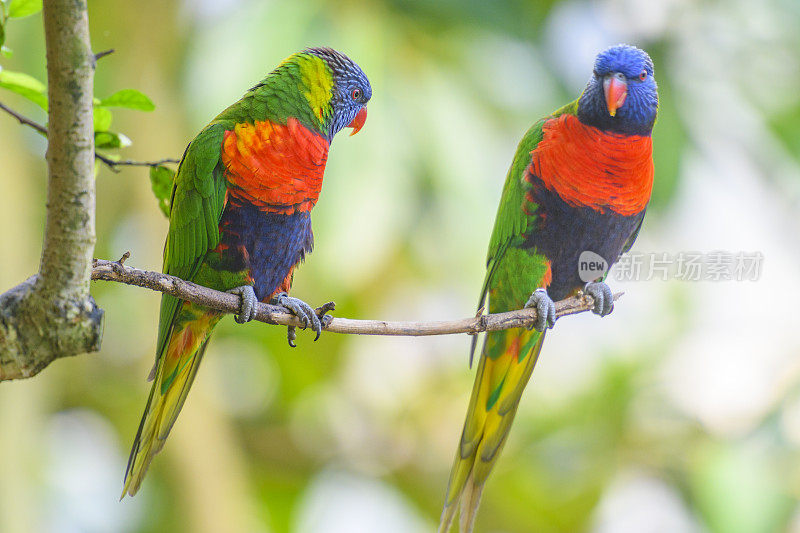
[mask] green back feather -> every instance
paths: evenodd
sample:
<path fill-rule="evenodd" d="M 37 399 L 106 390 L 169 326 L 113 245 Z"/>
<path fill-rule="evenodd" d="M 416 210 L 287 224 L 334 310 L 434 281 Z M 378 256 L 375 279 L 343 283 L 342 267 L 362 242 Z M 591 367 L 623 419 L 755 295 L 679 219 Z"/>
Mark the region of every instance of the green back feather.
<path fill-rule="evenodd" d="M 226 121 L 234 124 L 267 120 L 285 125 L 289 117 L 293 117 L 307 127 L 321 134 L 326 134 L 333 110 L 330 104 L 333 75 L 331 69 L 323 59 L 312 54 L 301 52 L 290 57 L 286 60 L 249 91 L 237 102 L 219 114 L 215 121 Z"/>
<path fill-rule="evenodd" d="M 220 238 L 218 226 L 224 207 L 227 184 L 224 174 L 224 167 L 220 160 L 221 146 L 226 128 L 221 124 L 212 123 L 199 134 L 188 147 L 179 166 L 173 190 L 170 217 L 170 226 L 164 250 L 164 272 L 186 280 L 193 280 L 207 252 L 218 245 Z M 155 369 L 163 356 L 181 300 L 165 293 L 161 302 Z M 165 380 L 162 384 L 162 392 L 168 387 L 171 380 Z"/>
<path fill-rule="evenodd" d="M 577 115 L 578 100 L 575 101 L 560 108 L 550 115 L 534 124 L 523 137 L 518 146 L 504 185 L 487 254 L 487 273 L 480 293 L 479 308 L 483 305 L 498 263 L 509 247 L 515 247 L 522 243 L 525 234 L 535 218 L 528 215 L 522 210 L 525 200 L 525 194 L 531 189 L 526 179 L 526 171 L 531 161 L 531 153 L 543 138 L 543 126 L 546 121 L 564 114 Z"/>

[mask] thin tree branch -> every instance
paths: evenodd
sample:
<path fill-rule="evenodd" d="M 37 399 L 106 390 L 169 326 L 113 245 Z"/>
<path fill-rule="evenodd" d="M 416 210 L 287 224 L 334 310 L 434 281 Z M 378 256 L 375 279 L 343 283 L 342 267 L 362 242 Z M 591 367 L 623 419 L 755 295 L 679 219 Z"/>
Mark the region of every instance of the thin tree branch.
<path fill-rule="evenodd" d="M 167 158 L 155 161 L 147 161 L 123 160 L 117 161 L 107 156 L 105 156 L 95 151 L 93 156 L 103 163 L 110 169 L 115 172 L 119 172 L 118 166 L 143 166 L 154 167 L 168 163 L 175 164 L 179 163 L 178 159 Z M 22 125 L 26 125 L 34 129 L 46 137 L 48 135 L 48 131 L 46 127 L 24 116 L 0 102 L 0 109 L 17 119 Z"/>
<path fill-rule="evenodd" d="M 152 161 L 121 160 L 117 161 L 96 152 L 95 157 L 110 168 L 113 172 L 119 172 L 118 166 L 143 166 L 154 167 L 169 163 L 174 164 L 178 164 L 180 161 L 176 159 L 168 158 Z"/>
<path fill-rule="evenodd" d="M 94 57 L 95 61 L 96 61 L 115 52 L 115 49 L 107 49 L 109 50 L 102 51 L 95 54 L 94 53 Z"/>
<path fill-rule="evenodd" d="M 347 334 L 399 336 L 423 336 L 465 333 L 470 334 L 530 326 L 536 321 L 536 309 L 523 309 L 503 313 L 484 315 L 456 320 L 424 322 L 396 322 L 376 320 L 357 320 L 334 317 L 325 321 L 324 329 L 329 332 Z M 238 313 L 241 299 L 235 295 L 210 289 L 163 273 L 142 270 L 124 265 L 124 260 L 130 256 L 127 252 L 120 261 L 93 260 L 92 280 L 114 281 L 146 288 L 172 295 L 187 301 L 228 313 Z M 302 326 L 301 321 L 281 307 L 259 302 L 254 320 L 270 324 L 293 326 Z M 593 299 L 587 295 L 572 297 L 556 302 L 556 316 L 560 317 L 587 311 L 593 307 Z M 318 308 L 318 313 L 332 309 L 334 305 L 330 303 Z M 614 299 L 618 299 L 623 293 L 616 293 Z"/>
<path fill-rule="evenodd" d="M 47 137 L 47 129 L 42 125 L 22 115 L 8 107 L 4 104 L 0 102 L 0 109 L 6 112 L 18 120 L 20 124 L 29 126 L 31 127 L 43 135 Z"/>

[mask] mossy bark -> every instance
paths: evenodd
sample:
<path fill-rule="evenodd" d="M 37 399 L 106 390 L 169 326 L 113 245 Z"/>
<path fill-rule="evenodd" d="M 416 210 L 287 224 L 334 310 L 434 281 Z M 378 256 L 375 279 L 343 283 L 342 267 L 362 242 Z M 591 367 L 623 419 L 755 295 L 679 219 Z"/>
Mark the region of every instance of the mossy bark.
<path fill-rule="evenodd" d="M 0 296 L 0 380 L 33 376 L 57 358 L 98 350 L 102 336 L 103 312 L 88 293 L 95 240 L 95 195 L 94 172 L 93 95 L 94 57 L 90 46 L 86 0 L 45 0 L 43 14 L 46 40 L 49 106 L 47 163 L 48 167 L 47 218 L 39 273 Z"/>

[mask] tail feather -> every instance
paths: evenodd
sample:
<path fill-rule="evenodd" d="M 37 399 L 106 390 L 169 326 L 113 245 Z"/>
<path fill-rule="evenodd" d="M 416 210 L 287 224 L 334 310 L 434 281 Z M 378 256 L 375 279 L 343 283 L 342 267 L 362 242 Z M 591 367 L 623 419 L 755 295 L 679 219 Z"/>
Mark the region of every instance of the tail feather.
<path fill-rule="evenodd" d="M 484 346 L 476 374 L 476 378 L 457 454 L 452 468 L 444 507 L 440 521 L 439 533 L 447 533 L 458 509 L 461 533 L 471 533 L 484 485 L 506 441 L 524 389 L 534 369 L 545 335 L 535 331 L 517 329 L 490 333 Z"/>
<path fill-rule="evenodd" d="M 194 380 L 208 344 L 208 338 L 206 338 L 187 367 L 185 375 L 181 373 L 176 380 L 174 388 L 181 392 L 174 402 L 167 402 L 166 405 L 170 405 L 170 409 L 166 412 L 160 421 L 158 435 L 158 439 L 162 446 L 174 425 L 181 410 Z"/>
<path fill-rule="evenodd" d="M 219 318 L 209 314 L 200 320 L 184 323 L 179 331 L 173 331 L 171 340 L 166 343 L 164 357 L 159 357 L 150 394 L 135 438 L 127 465 L 122 496 L 128 495 L 133 496 L 138 491 L 153 458 L 163 447 L 170 432 L 185 402 L 208 344 L 209 335 Z"/>
<path fill-rule="evenodd" d="M 474 522 L 483 488 L 483 484 L 476 484 L 473 476 L 470 476 L 464 489 L 464 493 L 461 498 L 460 515 L 460 521 L 459 525 L 460 533 L 472 533 L 474 526 Z"/>
<path fill-rule="evenodd" d="M 446 503 L 443 509 L 440 519 L 440 524 L 437 533 L 448 533 L 450 529 L 458 509 L 457 504 L 456 506 L 457 501 L 450 504 Z"/>

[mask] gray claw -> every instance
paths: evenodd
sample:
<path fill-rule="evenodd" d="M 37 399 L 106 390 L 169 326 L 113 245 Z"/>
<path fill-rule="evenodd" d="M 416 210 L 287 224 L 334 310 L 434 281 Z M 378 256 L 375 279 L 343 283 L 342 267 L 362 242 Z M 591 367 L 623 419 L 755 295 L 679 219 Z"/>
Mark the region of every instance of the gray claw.
<path fill-rule="evenodd" d="M 319 338 L 322 330 L 322 323 L 313 308 L 300 299 L 288 296 L 285 292 L 277 294 L 273 297 L 271 303 L 285 308 L 301 320 L 303 324 L 302 328 L 305 329 L 310 325 L 313 331 L 317 334 L 315 338 Z M 288 334 L 289 344 L 293 346 L 293 342 L 296 335 L 292 327 Z"/>
<path fill-rule="evenodd" d="M 333 319 L 334 318 L 326 313 L 335 310 L 335 303 L 331 301 L 324 304 L 315 311 L 316 315 L 319 319 L 322 327 L 326 327 L 330 324 Z M 321 329 L 317 334 L 314 340 L 318 340 L 321 334 Z"/>
<path fill-rule="evenodd" d="M 594 307 L 591 311 L 601 316 L 606 316 L 612 312 L 614 305 L 613 294 L 609 286 L 603 282 L 591 282 L 586 284 L 586 285 L 583 291 L 594 299 Z"/>
<path fill-rule="evenodd" d="M 540 288 L 534 291 L 525 305 L 525 308 L 534 308 L 538 311 L 536 321 L 532 324 L 533 328 L 540 332 L 544 331 L 547 328 L 552 328 L 556 320 L 556 311 L 554 303 L 547 293 L 546 289 Z"/>
<path fill-rule="evenodd" d="M 238 294 L 241 298 L 241 304 L 240 311 L 235 316 L 235 321 L 240 324 L 242 324 L 250 321 L 254 318 L 257 304 L 257 299 L 253 287 L 250 285 L 243 285 L 227 291 L 232 294 Z"/>
<path fill-rule="evenodd" d="M 296 339 L 296 327 L 294 326 L 287 326 L 287 337 L 288 343 L 292 348 L 296 347 L 295 341 Z"/>

